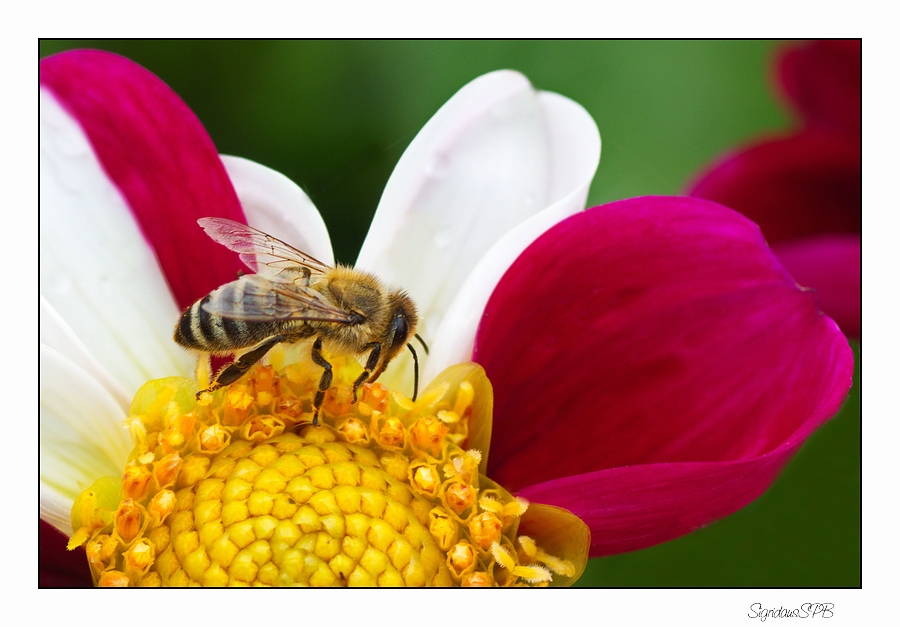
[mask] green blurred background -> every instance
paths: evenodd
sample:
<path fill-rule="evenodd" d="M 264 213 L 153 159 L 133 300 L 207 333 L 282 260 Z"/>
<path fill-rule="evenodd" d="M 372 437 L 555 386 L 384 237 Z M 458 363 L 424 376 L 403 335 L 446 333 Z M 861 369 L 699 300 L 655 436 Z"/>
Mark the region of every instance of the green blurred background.
<path fill-rule="evenodd" d="M 469 80 L 494 69 L 509 68 L 523 72 L 537 88 L 560 93 L 582 104 L 596 120 L 602 139 L 601 162 L 589 196 L 589 206 L 638 195 L 678 193 L 697 170 L 724 150 L 762 134 L 789 130 L 793 120 L 774 90 L 770 67 L 773 56 L 784 42 L 750 41 L 93 41 L 41 41 L 40 56 L 74 48 L 99 48 L 125 55 L 157 74 L 197 113 L 221 153 L 246 157 L 286 174 L 306 191 L 325 217 L 338 261 L 353 263 L 387 179 L 406 146 L 435 111 Z M 775 485 L 758 500 L 732 516 L 682 538 L 640 551 L 591 561 L 580 586 L 739 586 L 856 587 L 861 585 L 860 528 L 860 423 L 857 369 L 852 396 L 839 415 L 812 436 Z"/>

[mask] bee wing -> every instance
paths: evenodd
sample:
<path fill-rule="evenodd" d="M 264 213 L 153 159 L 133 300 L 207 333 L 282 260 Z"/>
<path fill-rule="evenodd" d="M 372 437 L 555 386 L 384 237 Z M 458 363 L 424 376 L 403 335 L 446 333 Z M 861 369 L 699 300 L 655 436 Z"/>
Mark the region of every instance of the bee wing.
<path fill-rule="evenodd" d="M 326 264 L 268 234 L 238 222 L 222 218 L 209 217 L 199 219 L 198 223 L 213 240 L 240 254 L 241 260 L 255 273 L 282 278 L 293 278 L 298 275 L 307 278 L 312 275 L 319 275 L 330 269 Z"/>
<path fill-rule="evenodd" d="M 208 300 L 201 306 L 208 312 L 226 318 L 264 322 L 291 320 L 322 321 L 342 323 L 348 323 L 352 320 L 347 312 L 327 301 L 322 294 L 310 288 L 290 281 L 276 280 L 260 275 L 244 275 L 236 280 L 222 286 L 211 293 Z"/>

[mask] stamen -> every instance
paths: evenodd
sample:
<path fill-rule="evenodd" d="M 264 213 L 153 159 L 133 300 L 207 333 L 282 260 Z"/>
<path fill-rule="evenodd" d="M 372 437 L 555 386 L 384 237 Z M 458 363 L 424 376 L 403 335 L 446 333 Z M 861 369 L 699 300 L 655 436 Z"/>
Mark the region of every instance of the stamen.
<path fill-rule="evenodd" d="M 464 587 L 490 587 L 492 583 L 490 576 L 484 572 L 476 571 L 464 577 L 461 585 Z"/>
<path fill-rule="evenodd" d="M 459 525 L 445 511 L 436 506 L 429 514 L 430 520 L 429 530 L 431 534 L 435 539 L 438 545 L 442 550 L 447 551 L 456 544 L 459 532 Z"/>
<path fill-rule="evenodd" d="M 473 518 L 469 525 L 469 530 L 473 541 L 479 546 L 484 549 L 488 549 L 493 543 L 498 541 L 501 535 L 502 524 L 498 517 L 494 514 L 486 511 Z"/>
<path fill-rule="evenodd" d="M 575 568 L 573 564 L 567 560 L 563 560 L 554 556 L 549 555 L 542 550 L 538 549 L 536 555 L 536 559 L 547 566 L 551 570 L 556 573 L 564 576 L 571 577 L 575 575 Z"/>
<path fill-rule="evenodd" d="M 537 547 L 535 542 L 533 538 L 521 534 L 518 538 L 519 543 L 525 555 L 533 559 L 537 553 Z"/>
<path fill-rule="evenodd" d="M 516 566 L 512 572 L 513 576 L 520 577 L 533 584 L 548 582 L 553 579 L 549 570 L 540 566 Z"/>
<path fill-rule="evenodd" d="M 128 422 L 136 447 L 120 477 L 99 480 L 75 500 L 70 548 L 84 544 L 95 583 L 100 586 L 275 585 L 436 585 L 447 586 L 546 585 L 553 573 L 575 573 L 569 562 L 546 554 L 531 538 L 516 539 L 517 522 L 528 505 L 489 481 L 479 474 L 480 452 L 462 450 L 455 442 L 465 440 L 477 391 L 468 379 L 452 388 L 448 380 L 433 384 L 415 403 L 377 383 L 361 385 L 357 404 L 350 402 L 359 364 L 333 357 L 334 380 L 326 396 L 319 426 L 310 426 L 319 373 L 291 364 L 279 372 L 268 366 L 257 366 L 240 381 L 196 399 L 197 383 L 175 378 L 149 382 L 137 393 Z"/>
<path fill-rule="evenodd" d="M 453 482 L 446 488 L 446 501 L 450 508 L 459 515 L 472 506 L 475 501 L 476 495 L 475 489 L 471 486 L 464 483 Z"/>
<path fill-rule="evenodd" d="M 130 578 L 122 572 L 113 570 L 105 572 L 100 576 L 98 585 L 101 587 L 128 587 L 130 584 Z"/>
<path fill-rule="evenodd" d="M 142 521 L 141 509 L 140 505 L 130 498 L 125 498 L 116 513 L 115 520 L 115 530 L 118 535 L 126 544 L 131 542 L 139 533 Z"/>
<path fill-rule="evenodd" d="M 495 560 L 500 566 L 509 570 L 513 570 L 516 566 L 515 561 L 507 550 L 496 541 L 491 544 L 491 552 Z"/>
<path fill-rule="evenodd" d="M 471 545 L 466 542 L 459 542 L 449 551 L 448 560 L 453 570 L 460 575 L 475 565 L 476 562 L 475 551 Z"/>
<path fill-rule="evenodd" d="M 140 464 L 129 463 L 123 474 L 122 481 L 123 493 L 128 497 L 139 500 L 143 498 L 147 491 L 152 475 L 150 470 L 146 465 Z"/>

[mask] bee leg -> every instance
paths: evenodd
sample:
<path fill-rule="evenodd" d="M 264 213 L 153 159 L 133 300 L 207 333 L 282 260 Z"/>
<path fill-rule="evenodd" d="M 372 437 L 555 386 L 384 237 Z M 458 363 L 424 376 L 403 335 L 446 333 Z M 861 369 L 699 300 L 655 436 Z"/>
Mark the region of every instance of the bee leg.
<path fill-rule="evenodd" d="M 332 381 L 332 365 L 322 356 L 322 342 L 321 338 L 317 338 L 313 344 L 311 356 L 313 361 L 324 369 L 322 374 L 314 401 L 313 414 L 313 426 L 317 426 L 319 414 L 324 398 L 325 392 L 330 388 Z"/>
<path fill-rule="evenodd" d="M 354 382 L 352 390 L 353 390 L 353 403 L 357 403 L 357 389 L 366 381 L 377 366 L 379 360 L 381 349 L 381 344 L 378 342 L 372 342 L 364 347 L 364 351 L 367 348 L 373 348 L 368 358 L 363 372 Z"/>
<path fill-rule="evenodd" d="M 195 369 L 195 379 L 201 387 L 205 389 L 213 379 L 213 375 L 210 354 L 204 353 L 198 356 L 197 365 Z"/>
<path fill-rule="evenodd" d="M 268 338 L 256 346 L 220 371 L 208 388 L 197 393 L 198 398 L 205 391 L 211 392 L 228 385 L 234 382 L 240 378 L 269 351 L 272 347 L 286 339 L 284 336 L 279 335 Z"/>

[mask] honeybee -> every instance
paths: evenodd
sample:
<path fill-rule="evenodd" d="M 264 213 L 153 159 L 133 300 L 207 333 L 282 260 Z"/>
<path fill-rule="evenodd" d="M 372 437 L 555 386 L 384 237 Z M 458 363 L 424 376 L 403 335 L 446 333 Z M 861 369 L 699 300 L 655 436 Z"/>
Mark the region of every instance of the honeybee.
<path fill-rule="evenodd" d="M 409 340 L 414 336 L 428 349 L 416 333 L 418 315 L 414 303 L 404 291 L 385 287 L 378 278 L 364 271 L 341 265 L 332 267 L 262 231 L 227 219 L 211 217 L 199 219 L 198 223 L 213 240 L 238 253 L 242 261 L 254 271 L 222 286 L 195 302 L 182 313 L 174 333 L 175 342 L 186 348 L 212 354 L 228 354 L 249 349 L 219 371 L 205 391 L 213 391 L 237 381 L 275 345 L 313 338 L 311 357 L 323 370 L 314 400 L 313 424 L 317 425 L 324 396 L 332 381 L 332 367 L 322 354 L 324 347 L 331 353 L 358 356 L 368 352 L 363 372 L 353 383 L 353 403 L 357 401 L 357 390 L 365 381 L 374 382 L 405 345 L 412 353 L 415 366 L 414 401 L 418 386 L 418 358 Z"/>

